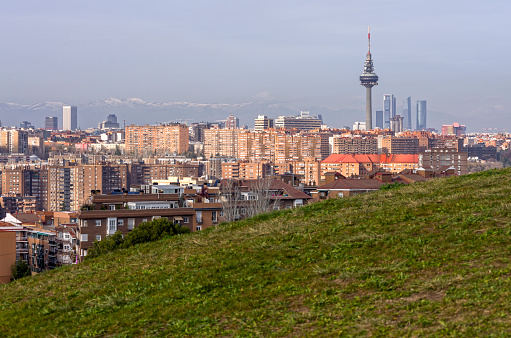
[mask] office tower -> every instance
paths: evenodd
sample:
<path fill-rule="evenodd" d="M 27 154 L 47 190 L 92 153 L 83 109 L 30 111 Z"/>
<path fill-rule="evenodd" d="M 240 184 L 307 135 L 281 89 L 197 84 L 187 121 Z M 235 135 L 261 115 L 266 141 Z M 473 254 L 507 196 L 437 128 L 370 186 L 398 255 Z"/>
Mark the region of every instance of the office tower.
<path fill-rule="evenodd" d="M 63 106 L 63 130 L 76 130 L 77 128 L 77 107 L 75 106 Z"/>
<path fill-rule="evenodd" d="M 378 128 L 383 129 L 383 112 L 381 109 L 380 111 L 376 111 L 376 127 Z"/>
<path fill-rule="evenodd" d="M 47 130 L 58 130 L 58 117 L 45 117 L 45 125 L 44 129 Z"/>
<path fill-rule="evenodd" d="M 100 123 L 99 122 L 98 128 L 102 130 L 105 129 L 118 129 L 119 127 L 119 122 L 118 124 L 116 115 L 112 114 L 110 114 L 109 116 L 108 114 L 107 120 Z"/>
<path fill-rule="evenodd" d="M 227 119 L 225 124 L 225 128 L 228 129 L 234 129 L 239 128 L 239 119 L 232 114 L 230 114 L 230 115 Z"/>
<path fill-rule="evenodd" d="M 416 106 L 416 129 L 419 130 L 424 130 L 427 128 L 426 125 L 427 112 L 426 107 L 426 101 L 424 100 L 418 100 Z"/>
<path fill-rule="evenodd" d="M 258 116 L 255 120 L 255 125 L 254 130 L 257 131 L 261 131 L 267 129 L 273 128 L 274 126 L 274 121 L 273 119 L 269 119 L 266 115 L 258 115 Z"/>
<path fill-rule="evenodd" d="M 371 52 L 370 51 L 370 32 L 368 27 L 368 50 L 364 64 L 364 69 L 363 73 L 360 77 L 360 81 L 362 86 L 366 87 L 366 126 L 367 130 L 373 129 L 372 124 L 372 102 L 371 91 L 373 86 L 378 84 L 378 76 L 374 73 L 374 69 Z"/>
<path fill-rule="evenodd" d="M 22 121 L 20 124 L 20 129 L 28 129 L 33 127 L 31 123 L 28 121 Z"/>
<path fill-rule="evenodd" d="M 383 96 L 383 109 L 384 128 L 386 129 L 390 129 L 390 122 L 393 117 L 396 116 L 396 98 L 391 94 L 386 94 L 384 95 Z"/>
<path fill-rule="evenodd" d="M 442 125 L 442 135 L 454 135 L 458 137 L 460 137 L 464 134 L 466 133 L 466 126 L 455 122 L 451 125 Z"/>
<path fill-rule="evenodd" d="M 411 130 L 412 129 L 411 112 L 411 97 L 409 97 L 403 101 L 403 106 L 402 115 L 404 119 L 403 122 L 403 128 L 407 130 Z"/>
<path fill-rule="evenodd" d="M 323 123 L 321 115 L 311 116 L 308 111 L 301 111 L 299 116 L 279 116 L 275 121 L 275 127 L 278 128 L 291 129 L 295 129 L 305 131 L 317 129 L 320 129 Z"/>

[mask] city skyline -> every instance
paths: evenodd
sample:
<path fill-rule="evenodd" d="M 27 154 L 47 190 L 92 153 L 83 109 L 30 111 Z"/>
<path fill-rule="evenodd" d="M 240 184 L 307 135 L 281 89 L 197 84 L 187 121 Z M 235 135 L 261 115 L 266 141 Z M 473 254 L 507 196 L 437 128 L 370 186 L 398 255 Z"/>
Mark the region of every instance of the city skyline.
<path fill-rule="evenodd" d="M 3 65 L 0 102 L 11 102 L 28 105 L 48 101 L 55 101 L 78 106 L 92 120 L 80 119 L 79 128 L 94 127 L 105 114 L 101 112 L 98 119 L 81 107 L 86 103 L 109 98 L 140 98 L 149 102 L 182 102 L 236 105 L 256 103 L 263 107 L 282 106 L 322 115 L 328 125 L 340 127 L 364 120 L 365 112 L 364 94 L 356 80 L 362 71 L 361 56 L 367 49 L 365 37 L 368 24 L 372 27 L 372 50 L 376 72 L 380 78 L 379 85 L 373 88 L 374 99 L 391 92 L 399 100 L 409 97 L 428 101 L 428 127 L 440 128 L 443 123 L 458 122 L 467 126 L 467 131 L 478 131 L 482 127 L 511 128 L 508 116 L 510 104 L 504 81 L 509 70 L 501 67 L 500 57 L 509 53 L 510 47 L 505 43 L 505 25 L 511 4 L 501 1 L 486 3 L 467 1 L 462 4 L 433 2 L 418 4 L 398 0 L 383 4 L 373 1 L 356 4 L 341 4 L 331 1 L 303 2 L 245 2 L 241 4 L 224 1 L 214 4 L 203 1 L 184 3 L 154 2 L 148 5 L 127 0 L 122 7 L 94 0 L 86 4 L 50 1 L 30 6 L 17 2 L 0 4 L 4 48 L 7 52 L 0 56 Z M 42 127 L 45 116 L 54 115 L 52 111 L 45 111 L 37 122 L 29 116 L 1 116 L 4 125 L 15 125 L 24 119 Z M 147 123 L 183 119 L 177 112 L 156 112 L 146 115 Z M 248 125 L 260 113 L 276 118 L 276 112 L 266 110 L 239 113 L 240 123 Z M 139 124 L 137 111 L 121 116 L 116 112 L 121 121 Z M 196 114 L 195 120 L 206 120 L 211 116 Z M 373 120 L 380 101 L 373 102 Z M 317 107 L 332 111 L 327 113 L 313 109 Z"/>

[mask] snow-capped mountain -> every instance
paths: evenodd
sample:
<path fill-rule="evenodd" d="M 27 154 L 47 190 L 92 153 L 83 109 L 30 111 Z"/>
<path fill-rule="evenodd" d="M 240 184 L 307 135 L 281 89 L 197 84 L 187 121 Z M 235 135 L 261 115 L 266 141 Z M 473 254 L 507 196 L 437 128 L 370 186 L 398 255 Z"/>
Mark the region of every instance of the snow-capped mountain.
<path fill-rule="evenodd" d="M 265 102 L 225 103 L 200 103 L 177 101 L 179 102 L 153 102 L 144 100 L 140 98 L 126 98 L 122 99 L 110 97 L 106 99 L 83 103 L 43 102 L 32 104 L 0 103 L 0 118 L 3 126 L 17 126 L 22 121 L 30 121 L 36 128 L 43 127 L 45 116 L 55 116 L 59 118 L 59 125 L 62 125 L 62 106 L 68 104 L 76 105 L 78 109 L 78 124 L 81 129 L 97 126 L 100 122 L 104 121 L 109 114 L 115 114 L 120 124 L 135 125 L 177 121 L 190 123 L 195 122 L 225 120 L 231 113 L 240 119 L 240 124 L 253 128 L 254 120 L 258 115 L 266 115 L 273 119 L 283 115 L 298 115 L 301 110 L 308 110 L 313 115 L 322 114 L 325 123 L 337 127 L 352 124 L 356 119 L 356 113 L 348 110 L 342 112 L 338 109 L 323 107 L 297 107 L 287 103 Z"/>

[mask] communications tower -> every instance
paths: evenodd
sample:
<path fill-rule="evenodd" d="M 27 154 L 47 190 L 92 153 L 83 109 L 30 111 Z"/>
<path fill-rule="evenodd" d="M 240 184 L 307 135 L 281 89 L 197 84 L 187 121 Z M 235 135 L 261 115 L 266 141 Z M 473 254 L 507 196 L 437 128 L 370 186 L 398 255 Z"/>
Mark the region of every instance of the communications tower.
<path fill-rule="evenodd" d="M 362 85 L 366 87 L 366 130 L 372 130 L 372 95 L 371 93 L 372 87 L 378 84 L 378 76 L 374 72 L 374 68 L 371 54 L 370 49 L 370 29 L 368 26 L 368 50 L 365 62 L 364 63 L 364 69 L 363 73 L 360 77 L 361 86 Z"/>

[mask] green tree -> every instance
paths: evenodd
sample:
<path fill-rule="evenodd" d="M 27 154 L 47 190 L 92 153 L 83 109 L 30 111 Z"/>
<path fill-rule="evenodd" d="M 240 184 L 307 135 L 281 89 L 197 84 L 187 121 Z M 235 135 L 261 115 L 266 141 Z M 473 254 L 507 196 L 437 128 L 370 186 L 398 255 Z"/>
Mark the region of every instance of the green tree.
<path fill-rule="evenodd" d="M 12 265 L 11 270 L 12 275 L 11 280 L 16 280 L 31 275 L 31 272 L 29 266 L 27 262 L 22 260 L 18 260 Z"/>
<path fill-rule="evenodd" d="M 137 244 L 142 243 L 155 241 L 163 238 L 169 236 L 191 232 L 188 228 L 174 223 L 165 218 L 163 218 L 143 223 L 132 231 L 126 237 L 122 247 L 130 247 Z"/>
<path fill-rule="evenodd" d="M 124 238 L 122 234 L 119 230 L 113 235 L 107 237 L 101 241 L 94 241 L 93 245 L 90 249 L 87 256 L 89 258 L 93 258 L 112 251 L 122 248 L 128 248 L 137 244 L 156 241 L 166 237 L 190 232 L 189 228 L 174 223 L 165 218 L 148 221 L 141 224 L 127 235 Z"/>
<path fill-rule="evenodd" d="M 96 257 L 111 251 L 113 251 L 121 247 L 124 241 L 123 234 L 118 230 L 114 235 L 108 236 L 104 239 L 100 241 L 95 240 L 87 255 L 90 258 Z"/>

